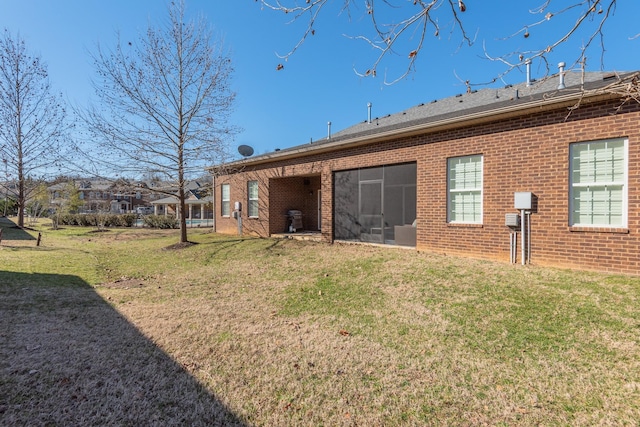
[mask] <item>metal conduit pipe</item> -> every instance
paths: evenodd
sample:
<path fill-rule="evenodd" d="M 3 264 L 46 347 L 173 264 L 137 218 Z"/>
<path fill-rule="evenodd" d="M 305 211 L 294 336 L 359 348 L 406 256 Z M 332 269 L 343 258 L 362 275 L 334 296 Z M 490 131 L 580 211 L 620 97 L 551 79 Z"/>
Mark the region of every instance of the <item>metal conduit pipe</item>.
<path fill-rule="evenodd" d="M 520 213 L 521 217 L 520 221 L 521 233 L 521 261 L 522 265 L 525 265 L 525 215 L 524 210 L 521 210 Z"/>

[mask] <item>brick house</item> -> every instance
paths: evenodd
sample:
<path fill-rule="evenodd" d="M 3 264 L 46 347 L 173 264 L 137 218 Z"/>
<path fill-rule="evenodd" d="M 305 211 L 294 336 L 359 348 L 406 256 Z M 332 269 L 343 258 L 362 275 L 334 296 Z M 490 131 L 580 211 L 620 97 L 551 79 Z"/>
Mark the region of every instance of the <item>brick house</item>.
<path fill-rule="evenodd" d="M 235 202 L 242 202 L 242 232 L 267 236 L 291 231 L 291 209 L 302 213 L 302 229 L 317 234 L 323 242 L 354 241 L 414 247 L 418 250 L 514 262 L 514 246 L 521 262 L 583 269 L 640 274 L 640 110 L 637 74 L 561 72 L 542 81 L 474 91 L 419 105 L 397 114 L 369 119 L 318 141 L 213 167 L 215 231 L 235 234 L 239 228 L 233 214 Z M 526 206 L 517 206 L 524 198 Z"/>
<path fill-rule="evenodd" d="M 93 178 L 58 182 L 49 186 L 48 189 L 52 205 L 63 205 L 68 196 L 66 187 L 72 182 L 78 192 L 78 196 L 82 204 L 78 213 L 110 213 L 117 214 L 134 212 L 138 206 L 148 206 L 154 195 L 146 188 L 136 183 Z"/>

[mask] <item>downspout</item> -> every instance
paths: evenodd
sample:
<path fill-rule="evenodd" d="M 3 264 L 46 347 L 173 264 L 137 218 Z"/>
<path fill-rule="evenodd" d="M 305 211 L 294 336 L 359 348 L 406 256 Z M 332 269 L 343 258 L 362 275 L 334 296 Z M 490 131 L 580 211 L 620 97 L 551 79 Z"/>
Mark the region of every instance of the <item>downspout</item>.
<path fill-rule="evenodd" d="M 523 266 L 525 265 L 526 261 L 526 241 L 525 243 L 526 237 L 526 228 L 525 213 L 525 209 L 521 209 L 520 216 L 521 214 L 521 220 L 520 218 L 521 224 L 521 262 Z"/>

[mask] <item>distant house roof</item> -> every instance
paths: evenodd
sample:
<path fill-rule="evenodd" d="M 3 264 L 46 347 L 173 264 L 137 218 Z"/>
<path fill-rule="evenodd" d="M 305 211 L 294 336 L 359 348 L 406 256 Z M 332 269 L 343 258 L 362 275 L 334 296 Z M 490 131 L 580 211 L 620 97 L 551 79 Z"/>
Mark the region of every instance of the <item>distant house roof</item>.
<path fill-rule="evenodd" d="M 187 191 L 185 195 L 186 195 L 185 203 L 188 204 L 198 205 L 201 204 L 207 204 L 212 201 L 212 197 L 208 195 L 205 191 L 192 189 Z M 179 204 L 179 200 L 177 196 L 169 196 L 164 198 L 153 201 L 151 201 L 152 206 L 153 205 Z"/>
<path fill-rule="evenodd" d="M 498 115 L 510 114 L 515 116 L 528 109 L 546 106 L 557 108 L 558 104 L 567 103 L 572 106 L 582 96 L 594 96 L 601 89 L 639 75 L 634 73 L 589 72 L 585 73 L 567 71 L 564 77 L 565 88 L 558 89 L 560 78 L 557 74 L 539 81 L 504 86 L 499 88 L 486 88 L 420 104 L 398 113 L 363 121 L 320 140 L 229 163 L 224 166 L 255 165 L 281 159 L 328 151 L 373 142 L 403 135 L 422 133 L 430 129 L 434 130 L 449 127 L 473 124 L 477 122 L 490 120 Z M 215 169 L 221 166 L 214 166 L 210 169 Z"/>

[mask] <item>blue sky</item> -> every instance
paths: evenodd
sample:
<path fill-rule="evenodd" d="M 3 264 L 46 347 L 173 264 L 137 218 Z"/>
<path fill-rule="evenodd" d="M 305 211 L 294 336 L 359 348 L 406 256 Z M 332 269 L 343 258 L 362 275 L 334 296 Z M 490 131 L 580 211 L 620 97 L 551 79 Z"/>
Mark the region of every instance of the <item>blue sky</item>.
<path fill-rule="evenodd" d="M 358 77 L 353 69 L 366 70 L 376 55 L 364 42 L 348 38 L 370 32 L 370 22 L 359 0 L 350 15 L 340 12 L 341 0 L 335 0 L 316 27 L 316 35 L 307 40 L 298 52 L 285 63 L 276 53 L 284 54 L 296 44 L 304 28 L 301 24 L 288 24 L 291 17 L 264 8 L 255 0 L 187 0 L 187 14 L 204 14 L 231 53 L 235 66 L 233 86 L 238 96 L 232 122 L 245 130 L 235 140 L 234 145 L 251 145 L 257 154 L 306 143 L 326 136 L 328 120 L 334 132 L 367 119 L 367 103 L 371 102 L 374 117 L 401 111 L 418 104 L 464 92 L 465 87 L 460 78 L 479 83 L 489 81 L 506 68 L 502 65 L 482 58 L 484 45 L 494 55 L 547 45 L 550 35 L 564 31 L 574 18 L 554 19 L 543 26 L 531 28 L 527 40 L 520 36 L 507 40 L 500 39 L 519 30 L 523 25 L 540 19 L 540 15 L 531 15 L 528 8 L 540 5 L 542 0 L 510 2 L 482 2 L 482 9 L 477 9 L 480 2 L 467 0 L 466 28 L 477 39 L 473 47 L 459 47 L 459 32 L 442 31 L 439 38 L 430 38 L 419 56 L 415 73 L 391 86 L 384 85 L 382 74 L 397 75 L 405 64 L 406 55 L 392 57 L 382 65 L 376 78 Z M 150 24 L 156 25 L 166 17 L 166 3 L 161 0 L 0 0 L 0 26 L 25 39 L 30 50 L 39 54 L 48 65 L 51 80 L 55 88 L 65 94 L 70 103 L 81 106 L 86 104 L 92 95 L 90 84 L 94 71 L 88 53 L 95 50 L 96 42 L 109 47 L 115 44 L 117 30 L 125 37 L 134 38 Z M 621 71 L 640 69 L 640 38 L 633 38 L 639 32 L 640 1 L 622 0 L 606 31 L 604 66 L 601 62 L 599 45 L 590 52 L 587 69 L 593 71 L 603 69 Z M 585 38 L 579 33 L 575 38 L 549 56 L 553 70 L 560 61 L 570 61 L 576 57 Z M 524 73 L 516 70 L 496 85 L 524 81 Z M 542 73 L 539 64 L 534 64 L 533 74 Z M 275 71 L 279 62 L 284 64 L 284 70 Z M 398 4 L 412 4 L 408 1 L 397 0 Z"/>

